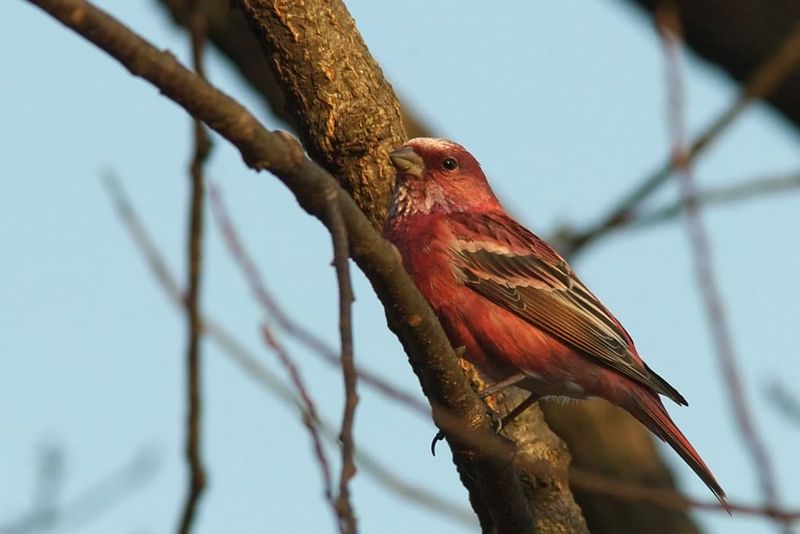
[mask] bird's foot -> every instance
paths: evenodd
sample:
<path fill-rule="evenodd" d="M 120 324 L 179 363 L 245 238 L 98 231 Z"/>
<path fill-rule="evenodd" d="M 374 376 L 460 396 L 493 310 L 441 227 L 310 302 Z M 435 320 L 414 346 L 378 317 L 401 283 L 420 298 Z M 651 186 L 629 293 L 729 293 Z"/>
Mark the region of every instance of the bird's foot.
<path fill-rule="evenodd" d="M 510 386 L 515 385 L 524 380 L 531 377 L 524 373 L 518 373 L 507 378 L 489 385 L 484 388 L 480 391 L 478 393 L 481 398 L 485 398 L 501 391 Z"/>
<path fill-rule="evenodd" d="M 432 441 L 431 444 L 431 452 L 433 456 L 435 456 L 435 452 L 436 446 L 439 441 L 443 441 L 445 439 L 445 435 L 443 431 L 440 430 L 435 436 Z"/>
<path fill-rule="evenodd" d="M 490 420 L 493 429 L 498 435 L 504 427 L 504 419 L 497 413 L 491 410 L 487 410 L 487 415 Z M 445 436 L 444 432 L 440 430 L 434 437 L 431 443 L 431 452 L 434 457 L 436 454 L 436 447 L 439 442 L 444 440 Z"/>
<path fill-rule="evenodd" d="M 491 410 L 487 410 L 487 415 L 490 420 L 493 429 L 496 434 L 498 434 L 503 430 L 504 426 L 504 421 L 502 417 L 498 413 Z"/>

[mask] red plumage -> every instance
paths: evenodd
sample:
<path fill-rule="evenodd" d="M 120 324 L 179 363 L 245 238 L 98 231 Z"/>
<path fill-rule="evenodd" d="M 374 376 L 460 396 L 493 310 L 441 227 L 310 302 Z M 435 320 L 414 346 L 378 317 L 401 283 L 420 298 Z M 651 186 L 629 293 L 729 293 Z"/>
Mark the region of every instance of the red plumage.
<path fill-rule="evenodd" d="M 577 277 L 566 262 L 548 245 L 510 217 L 498 203 L 476 159 L 460 145 L 443 139 L 415 138 L 389 155 L 398 172 L 391 210 L 383 234 L 398 247 L 406 268 L 440 320 L 453 346 L 465 348 L 464 356 L 492 380 L 499 381 L 523 372 L 528 377 L 517 385 L 539 396 L 600 397 L 626 410 L 662 440 L 667 441 L 724 504 L 724 493 L 706 464 L 671 419 L 660 400 L 659 393 L 685 406 L 685 398 L 643 362 L 626 330 Z"/>

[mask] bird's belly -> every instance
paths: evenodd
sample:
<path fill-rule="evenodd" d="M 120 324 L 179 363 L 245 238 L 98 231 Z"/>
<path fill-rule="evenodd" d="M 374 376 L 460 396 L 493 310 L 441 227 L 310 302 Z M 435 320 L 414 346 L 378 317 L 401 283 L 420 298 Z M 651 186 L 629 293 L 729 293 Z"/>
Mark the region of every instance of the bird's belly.
<path fill-rule="evenodd" d="M 515 315 L 478 295 L 468 288 L 459 285 L 447 302 L 443 299 L 433 306 L 437 312 L 452 344 L 456 347 L 464 346 L 464 357 L 474 365 L 492 381 L 500 381 L 522 371 L 530 377 L 517 385 L 542 397 L 551 396 L 562 396 L 576 398 L 603 396 L 601 375 L 605 369 L 591 361 L 584 355 Z"/>

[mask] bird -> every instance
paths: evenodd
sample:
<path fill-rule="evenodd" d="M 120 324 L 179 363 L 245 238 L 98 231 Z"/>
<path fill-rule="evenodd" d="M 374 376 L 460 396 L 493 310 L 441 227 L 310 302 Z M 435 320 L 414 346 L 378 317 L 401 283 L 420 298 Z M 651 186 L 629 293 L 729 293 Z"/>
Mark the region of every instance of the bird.
<path fill-rule="evenodd" d="M 398 250 L 404 267 L 437 316 L 451 344 L 491 382 L 490 393 L 512 384 L 530 392 L 528 404 L 545 397 L 582 399 L 601 398 L 627 411 L 660 439 L 668 443 L 725 506 L 725 492 L 697 451 L 672 420 L 661 400 L 662 395 L 680 405 L 688 406 L 686 399 L 643 361 L 626 329 L 576 275 L 568 263 L 550 245 L 507 214 L 493 192 L 477 159 L 461 145 L 442 138 L 412 138 L 388 155 L 397 173 L 390 208 L 382 233 Z"/>

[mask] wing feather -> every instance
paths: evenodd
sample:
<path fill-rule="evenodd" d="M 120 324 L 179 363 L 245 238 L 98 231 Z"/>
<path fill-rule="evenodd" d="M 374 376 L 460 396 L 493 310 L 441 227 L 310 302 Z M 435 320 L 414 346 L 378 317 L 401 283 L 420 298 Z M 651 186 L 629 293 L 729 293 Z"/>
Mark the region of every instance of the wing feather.
<path fill-rule="evenodd" d="M 634 354 L 630 338 L 610 313 L 574 274 L 564 260 L 548 262 L 532 254 L 515 253 L 509 250 L 492 250 L 488 248 L 477 248 L 473 245 L 470 249 L 454 248 L 453 255 L 466 285 L 485 297 L 560 340 L 599 360 L 603 364 L 671 398 L 682 405 L 687 403 L 678 392 L 652 371 Z"/>

